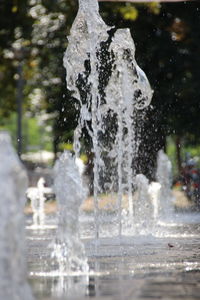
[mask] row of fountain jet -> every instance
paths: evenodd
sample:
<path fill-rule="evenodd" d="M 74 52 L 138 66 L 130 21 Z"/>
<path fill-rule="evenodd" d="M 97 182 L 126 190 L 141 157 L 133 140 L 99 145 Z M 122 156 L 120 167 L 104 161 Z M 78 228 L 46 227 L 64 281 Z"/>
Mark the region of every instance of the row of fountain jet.
<path fill-rule="evenodd" d="M 0 234 L 1 238 L 0 247 L 0 298 L 10 300 L 25 300 L 33 299 L 31 292 L 26 280 L 26 252 L 24 227 L 25 229 L 23 210 L 26 201 L 25 197 L 28 183 L 26 173 L 11 144 L 10 136 L 5 132 L 0 132 L 0 157 L 1 161 L 0 178 L 1 207 L 0 214 Z M 81 203 L 86 199 L 87 193 L 74 159 L 71 154 L 66 152 L 61 155 L 54 168 L 55 180 L 55 192 L 58 203 L 58 225 L 57 234 L 54 242 L 52 254 L 52 260 L 57 260 L 58 270 L 58 274 L 69 274 L 75 272 L 87 274 L 89 270 L 85 249 L 80 237 L 79 224 L 79 211 Z M 158 165 L 157 176 L 159 182 L 148 184 L 148 180 L 142 175 L 137 175 L 136 180 L 138 188 L 136 193 L 135 216 L 135 220 L 130 219 L 131 216 L 128 211 L 121 219 L 120 222 L 125 223 L 129 228 L 129 234 L 149 234 L 149 224 L 151 229 L 160 220 L 168 214 L 172 209 L 172 200 L 170 184 L 171 165 L 166 155 L 161 151 L 158 157 Z M 121 229 L 121 223 L 117 226 Z"/>
<path fill-rule="evenodd" d="M 117 202 L 117 215 L 118 237 L 123 236 L 123 226 L 132 234 L 149 234 L 150 225 L 162 215 L 168 214 L 171 209 L 171 195 L 169 174 L 171 170 L 170 164 L 163 151 L 159 153 L 159 165 L 157 174 L 159 183 L 149 184 L 147 179 L 142 175 L 136 175 L 132 165 L 139 144 L 136 138 L 136 127 L 135 116 L 137 111 L 145 109 L 151 103 L 152 91 L 146 76 L 136 63 L 135 56 L 135 47 L 129 29 L 117 29 L 107 26 L 98 14 L 98 0 L 79 0 L 79 10 L 71 30 L 68 45 L 64 59 L 64 64 L 67 70 L 67 85 L 80 104 L 80 116 L 74 139 L 75 156 L 79 157 L 81 150 L 83 138 L 85 134 L 90 142 L 94 158 L 94 211 L 95 241 L 100 238 L 100 214 L 99 203 L 102 192 L 106 191 L 107 195 L 115 191 Z M 25 196 L 27 188 L 27 175 L 11 145 L 10 136 L 3 131 L 0 135 L 0 197 L 1 201 L 0 218 L 0 299 L 13 300 L 32 300 L 33 297 L 26 279 L 26 263 L 23 209 L 26 201 Z M 80 238 L 78 222 L 79 208 L 86 194 L 82 179 L 71 156 L 64 152 L 55 166 L 55 192 L 58 203 L 58 225 L 57 236 L 52 253 L 52 258 L 58 261 L 59 272 L 88 272 L 89 268 L 84 246 Z M 126 213 L 121 209 L 124 195 L 128 200 L 128 208 Z M 133 190 L 137 185 L 137 196 L 135 201 Z"/>

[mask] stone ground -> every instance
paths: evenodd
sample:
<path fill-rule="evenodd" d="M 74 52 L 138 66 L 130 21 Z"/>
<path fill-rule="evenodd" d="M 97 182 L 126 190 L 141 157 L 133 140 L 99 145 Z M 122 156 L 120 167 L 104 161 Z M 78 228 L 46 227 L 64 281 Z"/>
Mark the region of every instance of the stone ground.
<path fill-rule="evenodd" d="M 51 250 L 49 246 L 54 240 L 56 232 L 55 228 L 50 226 L 45 229 L 34 229 L 27 226 L 28 262 L 29 278 L 36 300 L 87 300 L 91 299 L 98 300 L 116 300 L 179 299 L 200 299 L 200 213 L 180 213 L 175 221 L 170 223 L 162 223 L 153 231 L 154 236 L 134 237 L 129 236 L 120 238 L 121 240 L 114 238 L 101 238 L 96 245 L 92 239 L 83 239 L 85 245 L 90 267 L 90 273 L 80 276 L 80 274 L 58 276 L 58 274 L 52 273 L 53 268 L 51 264 Z M 54 218 L 49 218 L 47 223 L 52 224 Z"/>

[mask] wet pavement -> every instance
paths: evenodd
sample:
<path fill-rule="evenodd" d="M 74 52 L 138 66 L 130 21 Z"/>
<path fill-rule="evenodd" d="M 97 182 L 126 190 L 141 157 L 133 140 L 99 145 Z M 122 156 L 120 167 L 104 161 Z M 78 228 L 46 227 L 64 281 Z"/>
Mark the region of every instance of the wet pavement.
<path fill-rule="evenodd" d="M 91 238 L 84 236 L 83 240 L 85 245 L 90 267 L 90 274 L 67 274 L 59 275 L 56 271 L 55 265 L 52 264 L 51 251 L 51 246 L 54 241 L 56 233 L 56 227 L 53 219 L 49 220 L 48 226 L 44 229 L 34 229 L 29 226 L 27 228 L 28 264 L 29 278 L 34 293 L 37 300 L 74 300 L 84 300 L 88 299 L 103 300 L 164 299 L 200 299 L 200 215 L 192 213 L 190 214 L 183 214 L 179 216 L 172 223 L 160 223 L 154 232 L 154 235 L 142 236 L 124 236 L 120 239 L 113 237 L 107 237 L 101 238 L 97 243 Z"/>

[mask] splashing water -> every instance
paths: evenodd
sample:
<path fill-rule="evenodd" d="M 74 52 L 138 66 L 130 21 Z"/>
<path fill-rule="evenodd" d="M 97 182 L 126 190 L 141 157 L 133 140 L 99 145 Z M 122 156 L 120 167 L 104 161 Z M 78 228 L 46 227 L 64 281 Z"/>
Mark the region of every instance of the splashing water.
<path fill-rule="evenodd" d="M 85 255 L 85 251 L 84 244 L 81 242 L 79 234 L 79 224 L 78 220 L 79 216 L 79 208 L 83 200 L 86 196 L 82 183 L 82 181 L 77 167 L 75 161 L 69 153 L 64 152 L 56 163 L 54 170 L 55 172 L 55 189 L 56 198 L 58 202 L 58 210 L 59 214 L 58 219 L 58 227 L 57 238 L 55 242 L 53 256 L 57 262 L 59 267 L 59 272 L 62 276 L 63 273 L 68 274 L 72 272 L 79 272 L 86 273 L 88 269 L 87 259 Z"/>
<path fill-rule="evenodd" d="M 62 296 L 65 295 L 65 299 L 80 299 L 81 296 L 83 300 L 87 292 L 87 287 L 89 283 L 89 278 L 88 274 L 85 274 L 81 276 L 71 276 L 65 277 L 67 276 L 59 276 L 56 281 L 54 277 L 53 279 L 52 288 L 52 294 L 55 299 L 62 299 Z"/>
<path fill-rule="evenodd" d="M 26 278 L 26 263 L 24 223 L 23 210 L 25 203 L 25 193 L 27 186 L 27 176 L 11 144 L 11 140 L 9 134 L 6 132 L 0 132 L 0 159 L 1 163 L 0 174 L 0 201 L 1 205 L 0 214 L 0 299 L 11 300 L 32 300 L 33 297 Z"/>
<path fill-rule="evenodd" d="M 138 66 L 135 60 L 135 47 L 129 29 L 121 29 L 117 30 L 106 25 L 101 18 L 98 11 L 98 4 L 97 0 L 80 0 L 78 13 L 71 30 L 70 34 L 68 47 L 65 54 L 64 61 L 64 65 L 67 71 L 67 77 L 66 77 L 68 89 L 75 93 L 72 95 L 80 101 L 80 114 L 79 123 L 74 135 L 74 146 L 77 157 L 81 149 L 81 139 L 84 135 L 86 129 L 89 140 L 92 146 L 92 150 L 94 157 L 94 174 L 93 187 L 95 210 L 95 224 L 96 228 L 95 237 L 99 238 L 99 195 L 103 193 L 117 193 L 117 201 L 116 205 L 118 217 L 119 235 L 121 235 L 122 228 L 121 217 L 122 197 L 127 194 L 129 203 L 129 214 L 131 221 L 134 217 L 133 196 L 134 176 L 133 163 L 135 154 L 138 148 L 138 144 L 135 137 L 135 116 L 136 110 L 145 108 L 151 102 L 152 92 L 149 83 L 144 73 Z"/>
<path fill-rule="evenodd" d="M 173 197 L 171 188 L 172 184 L 172 166 L 170 161 L 167 155 L 161 150 L 158 152 L 157 165 L 157 175 L 156 173 L 157 180 L 160 184 L 160 190 L 158 196 L 158 218 L 167 219 L 165 218 L 169 219 L 172 218 L 173 214 L 173 205 L 174 197 Z"/>

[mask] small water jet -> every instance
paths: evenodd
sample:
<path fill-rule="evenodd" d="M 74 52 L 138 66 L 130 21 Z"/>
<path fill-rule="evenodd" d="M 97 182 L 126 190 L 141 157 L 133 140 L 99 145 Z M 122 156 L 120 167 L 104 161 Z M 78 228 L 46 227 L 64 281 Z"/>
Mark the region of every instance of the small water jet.
<path fill-rule="evenodd" d="M 25 205 L 25 194 L 28 182 L 26 173 L 21 163 L 11 144 L 11 140 L 9 134 L 6 132 L 0 132 L 0 159 L 1 163 L 0 174 L 0 201 L 1 205 L 0 214 L 0 299 L 5 300 L 34 300 L 29 286 L 27 282 L 25 241 L 24 222 L 23 210 Z"/>
<path fill-rule="evenodd" d="M 170 161 L 167 155 L 161 150 L 158 152 L 157 165 L 157 171 L 156 178 L 157 176 L 157 181 L 160 185 L 160 189 L 158 195 L 157 202 L 158 200 L 158 219 L 168 219 L 168 220 L 172 219 L 174 210 L 174 206 L 173 204 L 174 198 L 172 194 L 172 166 Z"/>
<path fill-rule="evenodd" d="M 137 230 L 139 234 L 152 234 L 154 224 L 155 224 L 153 216 L 153 204 L 150 197 L 149 190 L 149 182 L 147 178 L 143 175 L 139 173 L 136 177 L 137 190 L 136 201 L 134 202 L 135 208 L 135 223 L 137 224 L 138 230 Z"/>
<path fill-rule="evenodd" d="M 149 190 L 148 188 L 150 198 L 153 206 L 153 217 L 155 221 L 156 223 L 158 219 L 159 209 L 159 199 L 158 201 L 159 197 L 161 188 L 161 184 L 158 182 L 151 182 L 149 185 Z"/>
<path fill-rule="evenodd" d="M 44 204 L 46 199 L 45 194 L 45 181 L 43 177 L 42 177 L 38 180 L 37 187 L 35 188 L 29 188 L 27 191 L 27 196 L 30 200 L 31 202 L 31 206 L 33 213 L 33 227 L 36 228 L 43 228 L 45 224 L 45 219 Z"/>
<path fill-rule="evenodd" d="M 87 258 L 86 259 L 84 244 L 80 241 L 79 226 L 79 209 L 82 202 L 86 196 L 80 175 L 74 159 L 68 152 L 64 152 L 56 163 L 54 168 L 55 176 L 54 188 L 58 205 L 58 229 L 54 249 L 52 256 L 58 266 L 58 273 L 62 275 L 74 273 L 78 274 L 87 273 L 88 269 Z"/>

